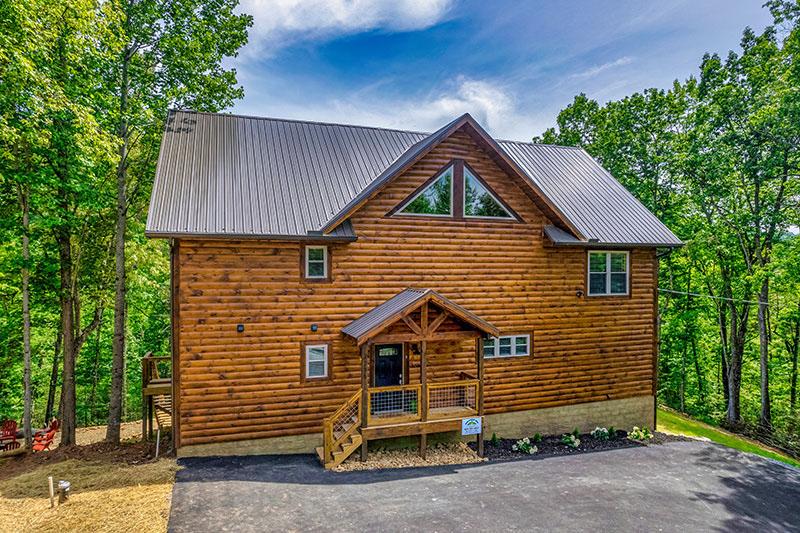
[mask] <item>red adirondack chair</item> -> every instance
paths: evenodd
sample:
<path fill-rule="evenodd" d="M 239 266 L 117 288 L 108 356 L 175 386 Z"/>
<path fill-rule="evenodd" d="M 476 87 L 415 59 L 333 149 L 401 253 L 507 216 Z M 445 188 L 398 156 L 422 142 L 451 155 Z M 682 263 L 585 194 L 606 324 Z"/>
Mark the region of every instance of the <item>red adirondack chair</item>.
<path fill-rule="evenodd" d="M 54 439 L 59 427 L 59 421 L 54 418 L 48 427 L 35 433 L 32 448 L 33 452 L 48 450 Z"/>
<path fill-rule="evenodd" d="M 17 428 L 17 422 L 13 420 L 5 420 L 0 427 L 0 450 L 5 451 L 16 449 L 20 447 L 20 443 L 16 440 Z"/>

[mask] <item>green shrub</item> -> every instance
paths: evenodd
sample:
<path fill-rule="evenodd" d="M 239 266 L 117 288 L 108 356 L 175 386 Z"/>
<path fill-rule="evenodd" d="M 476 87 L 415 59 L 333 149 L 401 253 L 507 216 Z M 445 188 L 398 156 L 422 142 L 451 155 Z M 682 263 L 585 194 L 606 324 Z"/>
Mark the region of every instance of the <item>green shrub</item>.
<path fill-rule="evenodd" d="M 498 446 L 500 440 L 497 435 L 494 431 L 491 437 L 490 442 L 494 447 Z"/>
<path fill-rule="evenodd" d="M 571 434 L 576 438 L 578 438 L 580 435 L 579 429 L 577 427 L 575 428 L 574 428 Z"/>
<path fill-rule="evenodd" d="M 610 436 L 610 430 L 606 428 L 602 427 L 597 427 L 589 434 L 594 438 L 600 440 L 609 440 Z"/>
<path fill-rule="evenodd" d="M 632 430 L 628 432 L 627 437 L 629 440 L 642 441 L 648 440 L 653 438 L 652 434 L 647 427 L 640 428 L 635 425 Z"/>
<path fill-rule="evenodd" d="M 617 429 L 613 426 L 611 426 L 608 428 L 609 438 L 611 440 L 612 440 L 616 438 Z"/>
<path fill-rule="evenodd" d="M 535 433 L 531 440 L 535 443 L 540 443 L 542 440 L 542 436 L 539 432 Z"/>
<path fill-rule="evenodd" d="M 581 443 L 580 439 L 573 433 L 567 433 L 562 436 L 562 443 L 574 449 L 578 448 Z"/>
<path fill-rule="evenodd" d="M 517 441 L 512 447 L 512 450 L 521 452 L 529 454 L 534 454 L 538 452 L 538 447 L 532 444 L 529 438 L 527 437 Z"/>

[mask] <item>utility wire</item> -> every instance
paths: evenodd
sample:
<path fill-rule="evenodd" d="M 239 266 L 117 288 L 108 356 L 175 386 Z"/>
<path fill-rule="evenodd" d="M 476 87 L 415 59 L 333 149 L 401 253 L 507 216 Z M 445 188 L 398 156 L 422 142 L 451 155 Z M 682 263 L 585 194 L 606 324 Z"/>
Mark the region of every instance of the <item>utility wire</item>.
<path fill-rule="evenodd" d="M 719 300 L 735 302 L 744 303 L 748 303 L 756 305 L 760 305 L 760 301 L 737 299 L 733 298 L 721 297 L 712 295 L 680 291 L 670 290 L 671 289 L 658 288 L 658 291 L 667 293 L 690 296 L 702 297 L 714 299 Z"/>

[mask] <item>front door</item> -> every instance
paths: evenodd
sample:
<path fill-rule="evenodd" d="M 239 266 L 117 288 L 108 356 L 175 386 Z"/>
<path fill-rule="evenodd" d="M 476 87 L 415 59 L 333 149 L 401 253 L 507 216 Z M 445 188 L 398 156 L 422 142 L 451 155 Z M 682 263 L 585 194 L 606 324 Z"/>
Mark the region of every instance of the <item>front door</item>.
<path fill-rule="evenodd" d="M 374 353 L 374 386 L 377 387 L 403 385 L 403 344 L 389 344 L 387 345 L 376 345 Z"/>

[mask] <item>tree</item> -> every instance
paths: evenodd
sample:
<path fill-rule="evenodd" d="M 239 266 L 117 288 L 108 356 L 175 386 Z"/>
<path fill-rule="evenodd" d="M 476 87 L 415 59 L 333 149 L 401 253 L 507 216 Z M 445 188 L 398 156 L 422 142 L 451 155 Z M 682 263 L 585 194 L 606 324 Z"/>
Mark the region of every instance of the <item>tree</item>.
<path fill-rule="evenodd" d="M 105 42 L 112 59 L 107 74 L 108 93 L 115 96 L 108 126 L 118 145 L 116 161 L 115 292 L 112 378 L 106 441 L 119 443 L 122 416 L 126 347 L 126 235 L 130 207 L 146 198 L 164 119 L 170 106 L 190 107 L 203 111 L 217 111 L 230 105 L 243 94 L 236 81 L 234 70 L 222 68 L 223 59 L 236 55 L 247 39 L 247 29 L 252 22 L 251 16 L 233 13 L 238 0 L 221 0 L 210 2 L 195 0 L 178 0 L 167 3 L 157 0 L 117 0 L 103 5 L 105 16 L 112 24 L 111 34 L 118 37 Z M 129 171 L 132 163 L 139 172 L 132 177 Z"/>

